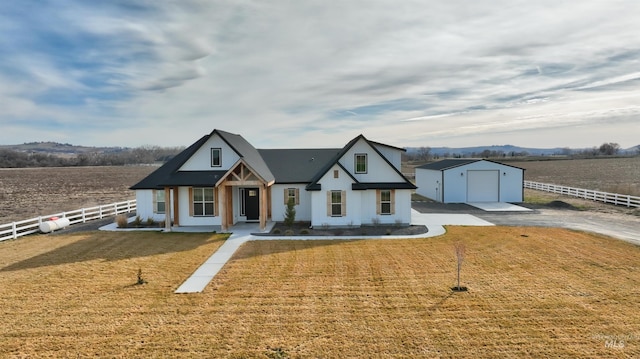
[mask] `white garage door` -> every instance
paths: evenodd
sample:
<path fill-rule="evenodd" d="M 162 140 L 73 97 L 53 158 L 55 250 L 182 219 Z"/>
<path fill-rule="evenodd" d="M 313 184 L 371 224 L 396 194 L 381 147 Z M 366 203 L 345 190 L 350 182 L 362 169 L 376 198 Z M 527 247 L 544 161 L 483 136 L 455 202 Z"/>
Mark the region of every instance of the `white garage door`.
<path fill-rule="evenodd" d="M 471 170 L 467 172 L 467 202 L 499 202 L 499 176 L 500 172 L 496 170 Z"/>

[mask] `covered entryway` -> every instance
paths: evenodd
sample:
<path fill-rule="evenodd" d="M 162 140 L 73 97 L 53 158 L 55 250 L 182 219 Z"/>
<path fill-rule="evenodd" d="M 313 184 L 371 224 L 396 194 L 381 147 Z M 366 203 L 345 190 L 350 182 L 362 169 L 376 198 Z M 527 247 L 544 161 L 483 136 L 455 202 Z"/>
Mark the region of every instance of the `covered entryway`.
<path fill-rule="evenodd" d="M 235 224 L 234 215 L 244 214 L 247 221 L 259 221 L 261 230 L 265 230 L 268 217 L 268 193 L 267 188 L 273 184 L 267 182 L 259 176 L 241 159 L 220 179 L 216 185 L 218 189 L 220 214 L 221 218 L 221 228 L 224 231 Z M 239 195 L 239 201 L 234 201 L 234 192 Z"/>
<path fill-rule="evenodd" d="M 467 173 L 467 202 L 499 202 L 499 180 L 500 172 L 497 170 L 469 170 Z"/>

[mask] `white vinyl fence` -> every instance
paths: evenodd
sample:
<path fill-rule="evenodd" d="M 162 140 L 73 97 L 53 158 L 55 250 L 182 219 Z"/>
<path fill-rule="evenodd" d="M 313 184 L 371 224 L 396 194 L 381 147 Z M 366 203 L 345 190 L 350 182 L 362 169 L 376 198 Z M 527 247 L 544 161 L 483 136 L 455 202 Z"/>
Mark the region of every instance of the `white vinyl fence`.
<path fill-rule="evenodd" d="M 39 232 L 39 227 L 41 223 L 47 221 L 53 217 L 65 218 L 69 219 L 70 225 L 76 224 L 103 218 L 136 211 L 137 207 L 136 200 L 129 200 L 110 204 L 57 213 L 49 215 L 41 216 L 29 219 L 6 224 L 0 225 L 0 241 L 11 239 L 15 239 L 22 236 Z"/>
<path fill-rule="evenodd" d="M 524 187 L 531 189 L 549 192 L 581 198 L 596 201 L 630 207 L 636 207 L 640 208 L 640 197 L 613 193 L 590 190 L 550 184 L 528 181 L 524 181 Z"/>

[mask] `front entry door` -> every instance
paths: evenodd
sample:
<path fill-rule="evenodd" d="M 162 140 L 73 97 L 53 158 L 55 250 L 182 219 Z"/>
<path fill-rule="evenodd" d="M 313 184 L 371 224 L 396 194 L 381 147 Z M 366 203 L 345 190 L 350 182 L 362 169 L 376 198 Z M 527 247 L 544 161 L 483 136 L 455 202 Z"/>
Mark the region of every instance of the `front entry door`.
<path fill-rule="evenodd" d="M 248 221 L 259 220 L 259 188 L 245 188 L 244 191 L 245 216 Z"/>

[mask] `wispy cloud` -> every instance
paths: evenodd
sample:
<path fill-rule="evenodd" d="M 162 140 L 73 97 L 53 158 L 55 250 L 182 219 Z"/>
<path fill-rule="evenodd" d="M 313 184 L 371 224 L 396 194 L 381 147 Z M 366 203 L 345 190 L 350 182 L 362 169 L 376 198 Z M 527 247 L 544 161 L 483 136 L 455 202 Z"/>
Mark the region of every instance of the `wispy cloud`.
<path fill-rule="evenodd" d="M 479 1 L 471 3 L 373 0 L 335 3 L 275 1 L 268 2 L 219 0 L 85 2 L 80 0 L 26 1 L 0 3 L 0 100 L 3 104 L 0 142 L 48 140 L 101 145 L 186 145 L 216 127 L 240 133 L 259 146 L 340 146 L 358 133 L 399 146 L 427 146 L 510 143 L 541 146 L 591 146 L 606 141 L 620 142 L 623 146 L 637 145 L 640 121 L 631 120 L 640 116 L 637 61 L 640 52 L 639 25 L 636 18 L 640 4 L 631 0 L 566 3 L 555 1 Z"/>

